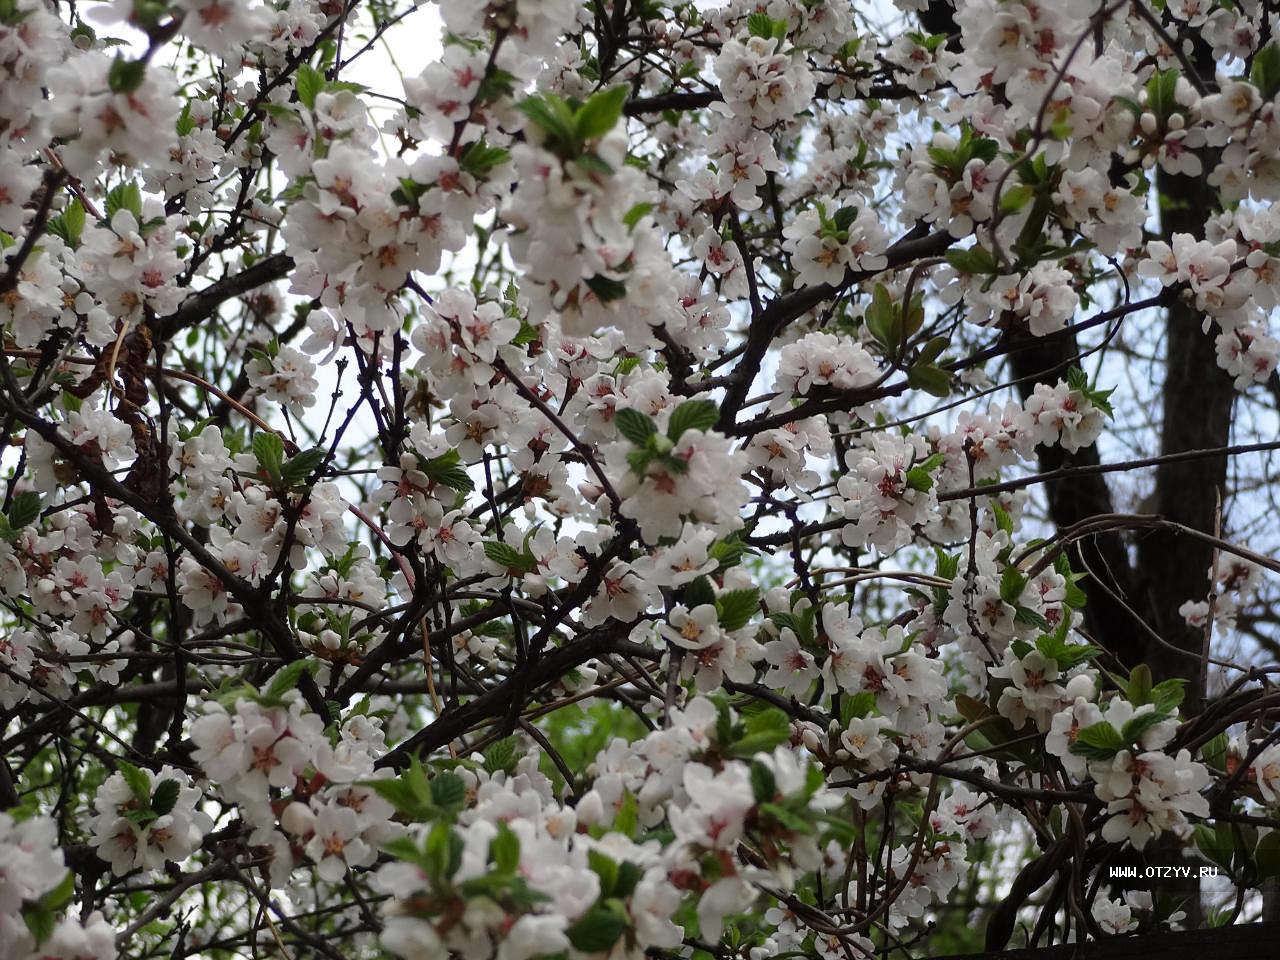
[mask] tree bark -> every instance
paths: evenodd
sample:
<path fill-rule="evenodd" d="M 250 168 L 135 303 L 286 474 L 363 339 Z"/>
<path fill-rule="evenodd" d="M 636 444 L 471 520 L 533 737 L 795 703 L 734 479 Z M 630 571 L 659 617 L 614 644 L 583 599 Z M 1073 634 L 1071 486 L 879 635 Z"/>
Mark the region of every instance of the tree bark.
<path fill-rule="evenodd" d="M 1134 609 L 1134 579 L 1127 542 L 1119 531 L 1076 540 L 1067 551 L 1074 571 L 1090 575 L 1081 585 L 1089 597 L 1085 610 L 1085 628 L 1097 644 L 1114 656 L 1118 667 L 1127 670 L 1142 662 L 1147 654 L 1142 627 L 1134 618 L 1144 616 L 1143 604 Z M 1033 340 L 1011 353 L 1011 367 L 1023 403 L 1033 394 L 1036 383 L 1056 383 L 1075 362 L 1080 350 L 1074 333 L 1065 332 Z M 1045 484 L 1050 520 L 1060 529 L 1090 517 L 1114 512 L 1113 500 L 1104 475 L 1067 477 Z M 1041 473 L 1073 466 L 1093 466 L 1101 463 L 1096 446 L 1083 447 L 1073 455 L 1057 445 L 1041 445 L 1037 451 Z"/>

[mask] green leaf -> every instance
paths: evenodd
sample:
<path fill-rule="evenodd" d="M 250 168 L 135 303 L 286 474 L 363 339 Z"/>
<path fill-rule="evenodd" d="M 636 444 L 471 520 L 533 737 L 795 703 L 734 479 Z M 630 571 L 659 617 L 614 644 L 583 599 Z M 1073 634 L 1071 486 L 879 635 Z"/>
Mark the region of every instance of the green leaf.
<path fill-rule="evenodd" d="M 474 488 L 474 484 L 461 461 L 459 452 L 455 449 L 434 458 L 428 459 L 419 459 L 419 468 L 430 480 L 460 492 L 469 492 Z"/>
<path fill-rule="evenodd" d="M 151 782 L 146 772 L 139 768 L 123 760 L 118 760 L 117 765 L 120 773 L 139 804 L 145 809 L 150 810 L 151 798 Z"/>
<path fill-rule="evenodd" d="M 60 910 L 68 905 L 73 900 L 75 888 L 74 884 L 75 874 L 69 870 L 56 887 L 47 892 L 40 898 L 40 902 L 49 909 Z"/>
<path fill-rule="evenodd" d="M 505 822 L 499 820 L 497 833 L 490 843 L 489 853 L 497 872 L 505 874 L 514 874 L 518 868 L 520 855 L 520 840 Z"/>
<path fill-rule="evenodd" d="M 626 287 L 624 282 L 603 275 L 597 274 L 584 281 L 589 289 L 601 303 L 607 303 L 621 299 L 626 296 Z"/>
<path fill-rule="evenodd" d="M 588 863 L 591 870 L 596 873 L 599 879 L 600 897 L 607 898 L 613 895 L 616 887 L 620 864 L 599 850 L 589 850 L 588 855 Z"/>
<path fill-rule="evenodd" d="M 431 792 L 425 770 L 417 757 L 411 757 L 409 766 L 399 778 L 361 781 L 360 785 L 368 787 L 412 820 L 423 821 L 434 818 L 438 813 L 431 801 Z"/>
<path fill-rule="evenodd" d="M 854 719 L 863 719 L 868 716 L 876 704 L 877 697 L 873 691 L 861 691 L 856 694 L 843 696 L 841 700 L 841 720 L 845 724 Z"/>
<path fill-rule="evenodd" d="M 1252 83 L 1258 87 L 1264 102 L 1272 100 L 1280 90 L 1280 44 L 1273 40 L 1254 54 L 1249 76 Z"/>
<path fill-rule="evenodd" d="M 86 213 L 84 205 L 78 198 L 74 198 L 68 204 L 62 216 L 68 234 L 67 241 L 74 247 L 79 245 L 86 222 Z"/>
<path fill-rule="evenodd" d="M 10 504 L 7 514 L 9 529 L 16 532 L 38 520 L 41 513 L 41 497 L 39 493 L 32 491 L 25 491 L 15 495 Z"/>
<path fill-rule="evenodd" d="M 391 191 L 391 197 L 398 205 L 410 208 L 410 210 L 416 211 L 421 197 L 426 191 L 426 185 L 420 184 L 411 178 L 402 176 L 398 181 L 399 186 Z"/>
<path fill-rule="evenodd" d="M 284 455 L 284 449 L 283 442 L 279 436 L 271 432 L 265 431 L 260 431 L 253 437 L 252 448 L 253 452 L 262 471 L 269 480 L 276 484 L 281 483 Z"/>
<path fill-rule="evenodd" d="M 69 32 L 69 36 L 74 43 L 82 38 L 85 42 L 84 46 L 77 42 L 76 46 L 81 49 L 88 49 L 97 39 L 96 31 L 90 26 L 80 20 Z M 0 4 L 0 20 L 13 26 L 14 20 L 10 18 L 17 12 L 15 0 L 3 0 Z M 22 11 L 20 16 L 25 17 L 29 11 Z"/>
<path fill-rule="evenodd" d="M 1229 824 L 1219 824 L 1214 827 L 1203 823 L 1195 825 L 1193 833 L 1197 847 L 1207 859 L 1223 868 L 1227 873 L 1231 872 L 1234 841 L 1229 832 Z M 1227 831 L 1221 831 L 1215 827 L 1227 827 Z"/>
<path fill-rule="evenodd" d="M 181 785 L 177 780 L 162 780 L 156 787 L 150 802 L 151 808 L 157 816 L 164 816 L 171 812 L 175 806 L 180 793 Z"/>
<path fill-rule="evenodd" d="M 685 431 L 691 429 L 702 431 L 710 430 L 718 422 L 719 410 L 714 401 L 705 400 L 687 400 L 677 406 L 672 412 L 669 421 L 667 435 L 673 443 L 678 442 Z"/>
<path fill-rule="evenodd" d="M 762 803 L 759 808 L 761 815 L 771 817 L 786 829 L 795 833 L 804 834 L 813 833 L 814 825 L 811 820 L 784 805 L 775 803 Z"/>
<path fill-rule="evenodd" d="M 1220 771 L 1226 771 L 1229 749 L 1229 740 L 1225 732 L 1221 732 L 1200 748 L 1200 759 L 1206 764 Z"/>
<path fill-rule="evenodd" d="M 525 346 L 538 340 L 539 336 L 538 330 L 526 321 L 522 320 L 520 329 L 512 340 L 512 345 L 517 346 Z"/>
<path fill-rule="evenodd" d="M 949 264 L 959 272 L 974 275 L 989 275 L 998 273 L 998 265 L 993 254 L 985 248 L 979 246 L 975 246 L 964 250 L 952 250 L 947 252 L 946 257 Z"/>
<path fill-rule="evenodd" d="M 766 39 L 772 38 L 773 33 L 773 21 L 766 13 L 755 12 L 749 15 L 747 19 L 747 27 L 749 36 Z"/>
<path fill-rule="evenodd" d="M 984 137 L 976 137 L 971 140 L 970 147 L 970 156 L 988 163 L 994 159 L 999 149 L 997 142 L 992 139 Z M 940 42 L 945 42 L 946 37 L 939 37 Z"/>
<path fill-rule="evenodd" d="M 454 875 L 461 864 L 462 854 L 465 845 L 461 836 L 453 830 L 447 822 L 439 821 L 431 829 L 427 837 L 424 849 L 427 872 L 438 884 Z"/>
<path fill-rule="evenodd" d="M 301 64 L 296 73 L 295 90 L 299 101 L 310 110 L 314 108 L 317 95 L 323 90 L 325 82 L 322 73 L 308 64 Z"/>
<path fill-rule="evenodd" d="M 1071 644 L 1066 642 L 1065 636 L 1046 635 L 1039 638 L 1035 647 L 1047 658 L 1053 659 L 1062 671 L 1068 670 L 1082 663 L 1095 658 L 1101 653 L 1100 648 L 1085 644 Z"/>
<path fill-rule="evenodd" d="M 86 221 L 85 209 L 78 198 L 73 198 L 67 205 L 63 213 L 47 222 L 46 227 L 50 232 L 58 236 L 67 244 L 73 248 L 78 247 L 81 241 Z"/>
<path fill-rule="evenodd" d="M 411 863 L 425 870 L 427 863 L 424 851 L 409 837 L 403 836 L 382 845 L 382 849 L 394 858 Z"/>
<path fill-rule="evenodd" d="M 959 567 L 959 556 L 948 554 L 939 547 L 935 547 L 935 572 L 938 577 L 952 581 L 957 575 Z"/>
<path fill-rule="evenodd" d="M 992 499 L 989 504 L 990 509 L 996 522 L 997 528 L 1005 533 L 1012 534 L 1013 528 L 1013 520 L 1011 515 L 997 500 Z"/>
<path fill-rule="evenodd" d="M 514 770 L 517 760 L 517 752 L 515 740 L 511 736 L 496 742 L 486 749 L 484 753 L 484 767 L 486 771 L 492 774 L 500 771 L 509 773 Z"/>
<path fill-rule="evenodd" d="M 633 893 L 644 873 L 639 866 L 629 861 L 621 863 L 614 885 L 613 895 L 618 898 L 627 898 Z"/>
<path fill-rule="evenodd" d="M 1256 864 L 1257 880 L 1260 882 L 1280 875 L 1280 830 L 1273 830 L 1261 838 L 1258 842 L 1254 852 L 1254 860 Z"/>
<path fill-rule="evenodd" d="M 1013 246 L 1022 264 L 1030 264 L 1040 259 L 1047 247 L 1045 232 L 1045 224 L 1052 207 L 1048 194 L 1039 194 L 1036 199 Z"/>
<path fill-rule="evenodd" d="M 1126 696 L 1130 703 L 1135 706 L 1141 706 L 1151 702 L 1151 695 L 1153 691 L 1152 674 L 1148 665 L 1144 663 L 1132 668 L 1126 688 Z"/>
<path fill-rule="evenodd" d="M 74 873 L 68 870 L 56 887 L 46 893 L 37 902 L 24 904 L 22 908 L 23 919 L 37 946 L 43 944 L 53 933 L 56 926 L 57 915 L 74 897 Z"/>
<path fill-rule="evenodd" d="M 577 112 L 575 118 L 576 134 L 580 141 L 585 142 L 597 139 L 612 130 L 621 116 L 627 98 L 628 90 L 627 85 L 617 85 L 606 90 L 596 91 Z"/>
<path fill-rule="evenodd" d="M 614 819 L 613 830 L 633 839 L 639 827 L 638 808 L 638 802 L 633 794 L 629 791 L 624 790 L 622 800 Z"/>
<path fill-rule="evenodd" d="M 1125 739 L 1110 723 L 1104 720 L 1078 731 L 1077 738 L 1070 748 L 1072 754 L 1091 760 L 1105 761 L 1110 759 L 1118 752 L 1127 746 Z"/>
<path fill-rule="evenodd" d="M 1003 214 L 1011 214 L 1016 212 L 1026 205 L 1034 195 L 1034 191 L 1032 187 L 1025 185 L 1018 185 L 1003 192 L 1001 196 L 1000 209 Z"/>
<path fill-rule="evenodd" d="M 367 91 L 368 87 L 362 84 L 351 81 L 339 81 L 335 80 L 326 82 L 323 89 L 326 93 L 350 92 L 356 94 L 361 94 Z"/>
<path fill-rule="evenodd" d="M 707 604 L 716 604 L 716 597 L 714 587 L 707 576 L 702 575 L 697 577 L 684 586 L 682 598 L 685 605 L 691 609 L 695 607 Z"/>
<path fill-rule="evenodd" d="M 264 695 L 266 700 L 274 702 L 282 701 L 288 692 L 297 688 L 303 673 L 310 673 L 317 665 L 312 661 L 304 659 L 287 664 L 275 673 Z"/>
<path fill-rule="evenodd" d="M 1121 738 L 1128 744 L 1136 744 L 1148 730 L 1169 718 L 1168 714 L 1153 711 L 1149 711 L 1131 717 L 1123 726 L 1121 732 Z"/>
<path fill-rule="evenodd" d="M 140 225 L 142 218 L 142 203 L 140 190 L 136 183 L 130 182 L 118 185 L 108 192 L 105 202 L 105 210 L 106 218 L 109 222 L 119 210 L 125 210 L 131 213 Z"/>
<path fill-rule="evenodd" d="M 1179 73 L 1175 68 L 1154 73 L 1148 81 L 1146 88 L 1148 96 L 1147 107 L 1163 125 L 1177 108 L 1175 93 Z"/>
<path fill-rule="evenodd" d="M 491 146 L 482 139 L 468 145 L 459 158 L 459 165 L 461 169 L 479 178 L 484 178 L 496 168 L 507 162 L 510 157 L 510 152 L 504 148 Z"/>
<path fill-rule="evenodd" d="M 729 706 L 722 698 L 715 701 L 717 712 L 717 717 L 715 727 L 715 741 L 718 746 L 727 749 L 732 740 L 734 726 Z"/>
<path fill-rule="evenodd" d="M 1050 624 L 1043 615 L 1031 608 L 1024 605 L 1019 604 L 1015 606 L 1015 623 L 1036 627 L 1042 630 L 1050 630 Z"/>
<path fill-rule="evenodd" d="M 446 771 L 437 774 L 430 780 L 430 797 L 434 806 L 452 815 L 460 811 L 465 804 L 466 794 L 465 784 L 461 777 L 451 772 Z"/>
<path fill-rule="evenodd" d="M 135 92 L 141 85 L 145 77 L 146 67 L 146 60 L 128 60 L 118 53 L 108 71 L 108 86 L 113 93 L 128 94 Z"/>
<path fill-rule="evenodd" d="M 917 364 L 932 365 L 949 344 L 949 338 L 941 336 L 930 338 L 919 350 L 916 359 Z"/>
<path fill-rule="evenodd" d="M 856 220 L 858 213 L 858 208 L 850 206 L 841 206 L 832 217 L 832 221 L 837 231 L 846 233 Z"/>
<path fill-rule="evenodd" d="M 628 920 L 624 905 L 619 900 L 611 899 L 597 902 L 584 914 L 567 929 L 566 934 L 572 946 L 578 950 L 588 953 L 604 952 L 612 948 L 627 928 Z"/>
<path fill-rule="evenodd" d="M 190 134 L 196 129 L 196 124 L 191 115 L 191 105 L 189 101 L 183 104 L 183 108 L 176 122 L 175 127 L 176 132 L 181 138 Z"/>
<path fill-rule="evenodd" d="M 1157 711 L 1175 715 L 1183 700 L 1185 695 L 1185 685 L 1187 681 L 1183 678 L 1170 678 L 1155 685 L 1151 691 L 1151 702 Z"/>
<path fill-rule="evenodd" d="M 744 627 L 759 609 L 759 592 L 756 587 L 725 592 L 716 598 L 719 623 L 725 631 L 733 631 Z"/>
<path fill-rule="evenodd" d="M 971 723 L 996 715 L 989 705 L 966 694 L 957 694 L 956 699 L 957 709 L 963 719 Z"/>
<path fill-rule="evenodd" d="M 750 779 L 754 798 L 757 803 L 771 802 L 778 795 L 778 790 L 775 776 L 769 766 L 758 760 L 753 760 L 750 767 Z"/>
<path fill-rule="evenodd" d="M 575 156 L 580 150 L 580 144 L 577 139 L 575 115 L 566 101 L 553 93 L 528 97 L 516 106 L 531 122 L 543 132 L 546 147 L 563 158 Z"/>
<path fill-rule="evenodd" d="M 512 576 L 522 576 L 537 567 L 536 559 L 530 554 L 518 551 L 506 543 L 491 541 L 483 543 L 483 549 L 486 557 L 503 568 Z"/>
<path fill-rule="evenodd" d="M 1050 123 L 1049 134 L 1051 138 L 1060 141 L 1069 139 L 1074 131 L 1074 126 L 1071 120 L 1071 111 L 1066 108 L 1061 108 L 1055 114 L 1054 120 Z"/>
<path fill-rule="evenodd" d="M 751 552 L 749 547 L 744 543 L 739 535 L 736 533 L 714 543 L 708 553 L 709 558 L 718 562 L 717 573 L 726 570 L 738 564 L 746 554 Z"/>
<path fill-rule="evenodd" d="M 905 478 L 907 486 L 911 489 L 921 492 L 928 492 L 933 487 L 933 479 L 926 469 L 920 466 L 913 466 L 906 473 Z"/>
<path fill-rule="evenodd" d="M 281 469 L 281 477 L 283 484 L 286 488 L 294 488 L 304 483 L 326 458 L 326 451 L 320 448 L 312 448 L 301 452 L 287 461 Z"/>
<path fill-rule="evenodd" d="M 949 373 L 937 366 L 927 363 L 917 363 L 908 370 L 907 379 L 909 384 L 939 398 L 945 398 L 951 394 L 951 377 Z"/>
<path fill-rule="evenodd" d="M 897 311 L 887 288 L 883 283 L 877 283 L 873 289 L 871 304 L 867 307 L 864 315 L 867 328 L 876 340 L 889 350 L 897 350 L 901 337 L 895 327 Z"/>
<path fill-rule="evenodd" d="M 1012 606 L 1016 605 L 1023 592 L 1027 581 L 1025 576 L 1015 566 L 1011 565 L 1003 570 L 1000 585 L 1000 595 L 1002 600 Z"/>
<path fill-rule="evenodd" d="M 635 204 L 629 208 L 623 218 L 623 224 L 632 230 L 639 222 L 644 217 L 654 208 L 654 203 L 642 202 Z"/>
<path fill-rule="evenodd" d="M 791 738 L 790 721 L 786 713 L 776 707 L 769 707 L 747 717 L 744 723 L 744 735 L 730 746 L 733 756 L 748 757 L 760 752 L 770 751 Z"/>
<path fill-rule="evenodd" d="M 650 436 L 656 435 L 658 431 L 656 425 L 652 419 L 639 411 L 628 408 L 616 410 L 615 417 L 615 423 L 622 436 L 634 444 L 641 445 L 647 445 Z"/>

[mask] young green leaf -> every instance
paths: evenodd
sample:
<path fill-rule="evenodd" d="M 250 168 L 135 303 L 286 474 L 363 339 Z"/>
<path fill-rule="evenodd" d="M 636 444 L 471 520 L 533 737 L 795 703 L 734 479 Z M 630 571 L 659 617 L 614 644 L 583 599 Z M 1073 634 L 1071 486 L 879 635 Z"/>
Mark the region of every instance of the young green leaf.
<path fill-rule="evenodd" d="M 777 795 L 778 790 L 776 780 L 772 771 L 766 764 L 758 760 L 753 760 L 750 769 L 750 779 L 754 798 L 757 803 L 771 802 Z"/>
<path fill-rule="evenodd" d="M 496 871 L 505 874 L 514 874 L 518 868 L 521 848 L 519 839 L 505 822 L 498 821 L 497 833 L 490 843 L 489 852 Z"/>
<path fill-rule="evenodd" d="M 759 592 L 756 587 L 725 592 L 715 599 L 719 622 L 722 628 L 728 631 L 736 630 L 745 626 L 759 609 Z"/>
<path fill-rule="evenodd" d="M 322 73 L 308 64 L 303 64 L 297 69 L 294 88 L 299 101 L 310 110 L 314 108 L 317 95 L 323 90 L 325 81 Z"/>
<path fill-rule="evenodd" d="M 430 797 L 434 806 L 450 815 L 455 815 L 465 805 L 466 787 L 461 777 L 451 772 L 446 771 L 437 774 L 430 780 Z"/>
<path fill-rule="evenodd" d="M 282 701 L 286 694 L 290 691 L 296 689 L 303 674 L 311 672 L 317 665 L 309 660 L 303 659 L 289 663 L 275 673 L 264 695 L 266 700 L 274 702 Z"/>
<path fill-rule="evenodd" d="M 618 429 L 624 438 L 637 445 L 644 445 L 648 443 L 649 437 L 657 434 L 657 427 L 653 420 L 646 415 L 636 410 L 628 408 L 624 408 L 616 411 L 614 419 Z"/>
<path fill-rule="evenodd" d="M 282 471 L 284 456 L 284 449 L 283 442 L 277 434 L 267 431 L 260 431 L 254 435 L 252 446 L 253 452 L 263 473 L 274 484 L 279 484 L 282 479 Z"/>
<path fill-rule="evenodd" d="M 150 779 L 145 771 L 123 760 L 118 760 L 117 764 L 119 771 L 138 803 L 145 809 L 150 809 L 151 799 L 151 784 Z"/>
<path fill-rule="evenodd" d="M 320 448 L 312 448 L 301 452 L 287 461 L 281 469 L 281 478 L 283 485 L 287 488 L 293 488 L 302 485 L 325 459 L 327 452 Z"/>
<path fill-rule="evenodd" d="M 7 514 L 8 523 L 11 530 L 18 531 L 38 520 L 41 513 L 41 497 L 39 493 L 32 491 L 25 491 L 15 495 L 10 504 Z"/>
<path fill-rule="evenodd" d="M 181 784 L 176 780 L 162 780 L 156 787 L 150 802 L 151 808 L 157 816 L 165 816 L 173 810 L 180 794 Z"/>
<path fill-rule="evenodd" d="M 1078 731 L 1076 740 L 1069 749 L 1072 754 L 1091 760 L 1105 761 L 1110 759 L 1118 752 L 1127 746 L 1126 740 L 1112 724 L 1106 721 L 1101 721 Z"/>
<path fill-rule="evenodd" d="M 566 930 L 566 935 L 574 948 L 585 953 L 600 953 L 610 950 L 627 929 L 628 920 L 624 905 L 616 899 L 597 902 Z"/>
<path fill-rule="evenodd" d="M 108 87 L 113 93 L 122 94 L 131 94 L 138 90 L 144 80 L 147 65 L 145 60 L 129 60 L 118 53 L 108 70 Z"/>
<path fill-rule="evenodd" d="M 612 130 L 621 116 L 628 92 L 628 85 L 620 84 L 606 90 L 596 91 L 577 112 L 575 119 L 576 133 L 579 140 L 585 142 L 597 139 Z"/>
<path fill-rule="evenodd" d="M 669 422 L 667 435 L 673 443 L 678 442 L 685 431 L 691 429 L 702 431 L 710 430 L 718 422 L 719 412 L 717 405 L 712 400 L 687 400 L 680 404 L 672 411 Z"/>

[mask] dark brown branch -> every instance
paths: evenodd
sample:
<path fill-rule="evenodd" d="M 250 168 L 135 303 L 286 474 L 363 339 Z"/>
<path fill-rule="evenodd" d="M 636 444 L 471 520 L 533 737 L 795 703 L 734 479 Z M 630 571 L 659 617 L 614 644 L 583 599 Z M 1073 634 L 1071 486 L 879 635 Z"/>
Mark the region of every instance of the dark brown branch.
<path fill-rule="evenodd" d="M 183 330 L 212 317 L 223 303 L 288 275 L 295 265 L 293 259 L 285 254 L 279 253 L 263 258 L 239 273 L 225 277 L 206 288 L 190 296 L 170 315 L 155 320 L 155 327 L 161 339 L 169 339 Z"/>

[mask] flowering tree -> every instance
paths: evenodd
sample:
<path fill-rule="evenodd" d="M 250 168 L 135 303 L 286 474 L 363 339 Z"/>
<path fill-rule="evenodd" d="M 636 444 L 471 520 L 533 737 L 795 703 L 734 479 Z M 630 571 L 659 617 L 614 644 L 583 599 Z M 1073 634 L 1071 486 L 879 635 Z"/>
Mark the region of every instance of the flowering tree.
<path fill-rule="evenodd" d="M 0 554 L 0 957 L 108 960 L 115 957 L 714 958 L 918 956 L 1248 920 L 1270 913 L 1280 856 L 1280 727 L 1275 726 L 1275 505 L 1268 479 L 1280 388 L 1268 319 L 1280 302 L 1280 23 L 1262 0 L 897 0 L 448 0 L 423 8 L 395 0 L 0 0 L 0 407 L 5 439 Z M 1217 866 L 1218 884 L 1148 882 L 1147 866 L 1193 871 Z M 405 44 L 440 29 L 438 58 Z"/>

